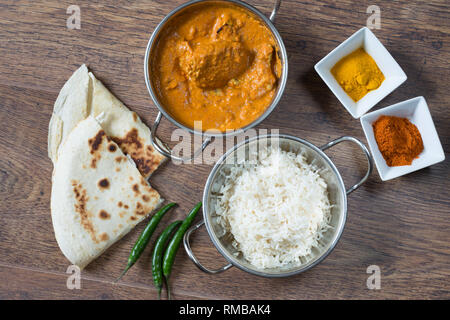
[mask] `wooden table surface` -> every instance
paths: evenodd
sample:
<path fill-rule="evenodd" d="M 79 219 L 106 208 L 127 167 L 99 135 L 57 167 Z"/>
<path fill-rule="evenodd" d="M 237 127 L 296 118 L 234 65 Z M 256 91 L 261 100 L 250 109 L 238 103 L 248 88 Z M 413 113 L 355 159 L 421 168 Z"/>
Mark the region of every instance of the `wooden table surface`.
<path fill-rule="evenodd" d="M 161 19 L 183 1 L 44 1 L 0 0 L 0 299 L 126 299 L 157 298 L 152 284 L 149 251 L 118 285 L 112 283 L 125 265 L 130 248 L 144 227 L 142 223 L 83 271 L 80 290 L 69 290 L 66 286 L 68 262 L 60 251 L 54 237 L 49 206 L 52 166 L 47 156 L 47 130 L 54 102 L 61 87 L 79 65 L 85 63 L 119 99 L 142 117 L 150 125 L 157 113 L 145 87 L 143 68 L 144 53 L 149 36 Z M 171 281 L 175 299 L 361 299 L 450 298 L 450 194 L 448 184 L 450 177 L 449 160 L 388 182 L 382 182 L 375 169 L 368 182 L 348 197 L 348 218 L 344 232 L 336 248 L 321 264 L 302 274 L 288 278 L 268 279 L 251 275 L 235 268 L 218 275 L 206 275 L 196 268 L 182 249 L 177 256 Z M 275 24 L 285 43 L 289 58 L 289 76 L 284 96 L 275 110 L 258 128 L 279 129 L 281 133 L 291 134 L 321 145 L 342 135 L 350 135 L 366 141 L 359 121 L 351 117 L 315 72 L 313 65 L 367 22 L 366 8 L 374 1 L 289 1 L 283 1 Z M 373 31 L 408 75 L 407 81 L 377 105 L 373 110 L 418 96 L 425 96 L 448 160 L 450 147 L 449 77 L 450 43 L 450 7 L 448 1 L 376 1 L 381 11 L 381 29 Z M 169 162 L 150 179 L 152 184 L 166 199 L 180 203 L 170 219 L 180 218 L 200 199 L 211 165 L 175 165 Z M 358 149 L 349 144 L 341 144 L 329 152 L 348 186 L 357 181 L 366 171 L 364 158 Z M 226 262 L 216 250 L 203 227 L 194 235 L 192 246 L 201 261 L 212 268 L 220 266 Z M 81 13 L 81 30 L 69 30 L 66 25 L 67 9 L 72 4 L 80 5 Z M 369 290 L 366 284 L 369 265 L 378 265 L 381 271 L 381 290 Z M 270 12 L 272 1 L 249 1 L 266 14 Z M 164 120 L 159 134 L 168 140 L 174 127 Z"/>

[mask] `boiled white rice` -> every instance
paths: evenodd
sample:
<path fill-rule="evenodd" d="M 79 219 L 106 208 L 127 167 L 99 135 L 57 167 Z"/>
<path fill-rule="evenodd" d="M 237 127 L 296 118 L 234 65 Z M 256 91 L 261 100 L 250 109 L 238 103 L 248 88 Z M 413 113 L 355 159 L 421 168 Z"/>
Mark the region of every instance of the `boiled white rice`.
<path fill-rule="evenodd" d="M 226 174 L 224 183 L 220 189 L 220 193 L 215 210 L 221 226 L 234 237 L 233 245 L 254 266 L 261 269 L 297 265 L 301 264 L 301 257 L 309 256 L 313 247 L 318 246 L 318 241 L 323 233 L 327 230 L 330 217 L 330 206 L 326 183 L 315 167 L 307 162 L 304 156 L 276 148 L 269 148 L 266 153 L 261 153 L 257 164 L 246 163 L 232 167 L 230 172 Z"/>

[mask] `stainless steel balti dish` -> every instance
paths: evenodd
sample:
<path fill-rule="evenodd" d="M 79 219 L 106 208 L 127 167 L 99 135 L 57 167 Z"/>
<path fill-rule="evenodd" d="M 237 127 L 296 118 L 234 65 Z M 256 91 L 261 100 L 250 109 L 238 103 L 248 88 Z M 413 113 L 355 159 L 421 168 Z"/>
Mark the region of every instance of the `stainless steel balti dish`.
<path fill-rule="evenodd" d="M 191 160 L 200 153 L 211 141 L 211 137 L 223 137 L 232 136 L 251 128 L 257 125 L 261 122 L 274 110 L 281 98 L 285 88 L 288 72 L 288 63 L 286 49 L 281 37 L 273 23 L 282 0 L 276 0 L 274 6 L 273 10 L 269 18 L 252 6 L 242 1 L 236 0 L 194 0 L 186 3 L 176 8 L 163 19 L 156 28 L 150 38 L 146 49 L 144 65 L 145 80 L 147 88 L 151 97 L 159 112 L 154 123 L 151 128 L 151 137 L 154 147 L 162 154 L 174 160 L 181 161 L 187 161 Z M 149 63 L 153 55 L 161 33 L 171 20 L 176 18 L 186 10 L 198 5 L 201 5 L 208 2 L 218 3 L 222 2 L 231 3 L 247 10 L 260 18 L 272 33 L 276 41 L 278 52 L 282 67 L 282 72 L 278 84 L 276 93 L 271 103 L 262 115 L 250 124 L 238 130 L 223 133 L 199 132 L 182 124 L 171 116 L 160 101 L 157 94 L 149 72 Z M 161 143 L 160 139 L 157 138 L 157 129 L 163 116 L 176 126 L 196 135 L 202 135 L 205 137 L 200 149 L 195 151 L 192 156 L 180 157 L 172 154 L 168 148 Z"/>
<path fill-rule="evenodd" d="M 213 168 L 208 178 L 204 189 L 203 200 L 203 220 L 188 230 L 184 238 L 185 250 L 192 261 L 204 272 L 212 274 L 222 272 L 234 266 L 252 274 L 267 277 L 284 277 L 294 275 L 306 271 L 321 262 L 335 247 L 343 231 L 347 213 L 347 196 L 363 184 L 372 172 L 373 164 L 372 158 L 368 150 L 360 141 L 353 137 L 345 136 L 332 141 L 322 146 L 318 147 L 307 141 L 290 135 L 266 135 L 251 138 L 227 151 L 219 160 Z M 215 212 L 216 199 L 223 182 L 223 176 L 222 171 L 227 170 L 237 162 L 233 160 L 245 150 L 245 159 L 248 159 L 248 150 L 256 144 L 270 145 L 274 138 L 279 139 L 277 143 L 282 150 L 291 151 L 305 155 L 308 163 L 313 163 L 316 167 L 320 168 L 321 176 L 327 184 L 330 204 L 332 205 L 331 214 L 331 228 L 326 231 L 320 241 L 322 249 L 314 248 L 308 259 L 302 259 L 301 265 L 287 266 L 280 269 L 258 269 L 249 263 L 232 245 L 233 236 L 225 232 L 218 222 Z M 324 151 L 333 146 L 344 141 L 352 142 L 359 146 L 365 155 L 368 163 L 367 173 L 359 182 L 348 189 L 345 188 L 343 180 L 337 168 Z M 211 270 L 200 263 L 192 251 L 189 241 L 192 232 L 199 228 L 205 223 L 210 238 L 217 249 L 230 264 L 219 269 Z"/>

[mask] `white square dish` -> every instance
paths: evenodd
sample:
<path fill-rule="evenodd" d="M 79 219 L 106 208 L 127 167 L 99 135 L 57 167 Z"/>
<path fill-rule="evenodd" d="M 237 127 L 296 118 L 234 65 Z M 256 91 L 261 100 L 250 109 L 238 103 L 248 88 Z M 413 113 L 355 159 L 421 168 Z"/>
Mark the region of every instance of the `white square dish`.
<path fill-rule="evenodd" d="M 442 161 L 446 158 L 436 130 L 428 107 L 424 97 L 416 97 L 367 114 L 361 117 L 360 121 L 380 177 L 384 181 L 392 179 L 418 170 L 432 165 Z M 395 116 L 409 119 L 416 126 L 420 133 L 424 144 L 424 149 L 417 159 L 413 160 L 411 165 L 393 167 L 389 167 L 380 152 L 374 134 L 372 125 L 381 115 L 391 116 Z"/>
<path fill-rule="evenodd" d="M 395 89 L 403 83 L 407 78 L 405 73 L 383 45 L 367 27 L 363 27 L 346 40 L 332 51 L 315 65 L 315 70 L 346 109 L 355 118 L 359 118 Z M 380 87 L 375 90 L 369 92 L 362 98 L 356 102 L 346 93 L 334 77 L 330 71 L 336 63 L 349 54 L 361 47 L 372 57 L 385 77 Z"/>

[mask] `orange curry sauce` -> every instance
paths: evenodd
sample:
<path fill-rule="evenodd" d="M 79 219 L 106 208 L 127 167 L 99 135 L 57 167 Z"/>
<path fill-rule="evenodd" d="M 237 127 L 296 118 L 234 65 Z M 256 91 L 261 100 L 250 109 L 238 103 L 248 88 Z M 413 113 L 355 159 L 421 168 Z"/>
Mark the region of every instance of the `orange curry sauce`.
<path fill-rule="evenodd" d="M 158 40 L 155 53 L 150 61 L 150 73 L 155 90 L 163 107 L 174 119 L 188 127 L 194 128 L 194 121 L 202 121 L 202 131 L 214 129 L 222 131 L 241 128 L 249 124 L 262 115 L 270 104 L 275 94 L 282 67 L 277 51 L 276 41 L 269 28 L 257 17 L 250 12 L 236 5 L 214 3 L 194 6 L 173 19 L 163 30 Z"/>

